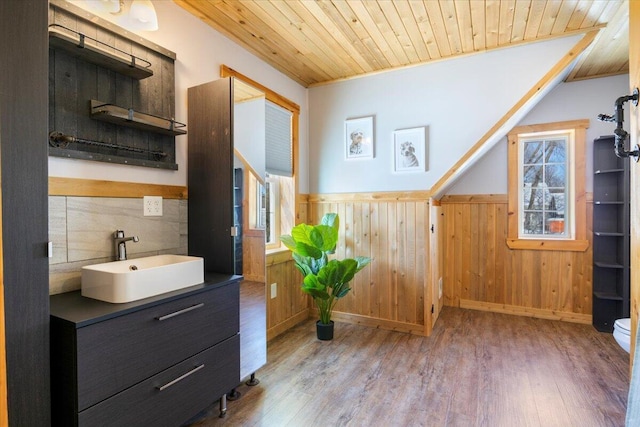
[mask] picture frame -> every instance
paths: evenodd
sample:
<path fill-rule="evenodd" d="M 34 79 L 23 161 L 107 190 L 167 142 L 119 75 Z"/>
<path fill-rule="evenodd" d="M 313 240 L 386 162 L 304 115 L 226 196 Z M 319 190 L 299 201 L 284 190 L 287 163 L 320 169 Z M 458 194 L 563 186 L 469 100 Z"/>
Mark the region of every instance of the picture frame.
<path fill-rule="evenodd" d="M 374 116 L 365 116 L 367 117 L 354 118 L 345 120 L 345 142 L 344 146 L 345 154 L 345 159 L 349 160 L 360 159 L 372 159 L 374 156 Z"/>
<path fill-rule="evenodd" d="M 423 172 L 427 170 L 426 166 L 427 162 L 426 149 L 426 127 L 415 127 L 406 129 L 396 130 L 393 134 L 393 147 L 394 153 L 393 157 L 394 165 L 394 172 Z"/>

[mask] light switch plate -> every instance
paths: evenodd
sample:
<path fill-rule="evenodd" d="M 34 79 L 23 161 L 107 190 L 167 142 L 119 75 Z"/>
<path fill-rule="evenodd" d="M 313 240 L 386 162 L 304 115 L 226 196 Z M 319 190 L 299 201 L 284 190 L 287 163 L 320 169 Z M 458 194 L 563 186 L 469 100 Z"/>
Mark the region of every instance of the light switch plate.
<path fill-rule="evenodd" d="M 270 295 L 271 299 L 273 299 L 277 297 L 277 283 L 273 283 L 269 286 L 271 287 L 270 291 Z"/>
<path fill-rule="evenodd" d="M 163 216 L 163 198 L 160 196 L 143 196 L 143 216 Z"/>

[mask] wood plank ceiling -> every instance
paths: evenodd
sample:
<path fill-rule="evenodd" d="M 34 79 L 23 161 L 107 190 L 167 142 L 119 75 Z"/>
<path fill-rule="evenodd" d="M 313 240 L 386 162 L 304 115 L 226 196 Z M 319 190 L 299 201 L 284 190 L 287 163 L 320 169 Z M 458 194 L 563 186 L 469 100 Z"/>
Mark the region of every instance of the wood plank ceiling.
<path fill-rule="evenodd" d="M 570 74 L 568 81 L 628 73 L 628 0 L 173 0 L 179 5 L 305 87 L 367 74 L 552 38 L 602 28 L 600 34 Z"/>

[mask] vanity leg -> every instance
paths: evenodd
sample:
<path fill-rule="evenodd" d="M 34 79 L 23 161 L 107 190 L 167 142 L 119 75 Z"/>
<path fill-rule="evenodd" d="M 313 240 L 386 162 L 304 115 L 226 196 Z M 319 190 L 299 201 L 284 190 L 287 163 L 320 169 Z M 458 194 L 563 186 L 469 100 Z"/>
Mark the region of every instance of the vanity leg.
<path fill-rule="evenodd" d="M 238 389 L 234 388 L 228 393 L 227 398 L 230 401 L 238 400 L 241 397 L 241 393 L 236 390 Z"/>
<path fill-rule="evenodd" d="M 220 399 L 220 412 L 219 416 L 220 418 L 224 418 L 226 416 L 227 408 L 227 396 L 225 393 Z"/>
<path fill-rule="evenodd" d="M 261 382 L 255 377 L 255 373 L 252 373 L 249 380 L 248 381 L 247 380 L 245 384 L 249 386 L 255 386 L 259 384 Z"/>

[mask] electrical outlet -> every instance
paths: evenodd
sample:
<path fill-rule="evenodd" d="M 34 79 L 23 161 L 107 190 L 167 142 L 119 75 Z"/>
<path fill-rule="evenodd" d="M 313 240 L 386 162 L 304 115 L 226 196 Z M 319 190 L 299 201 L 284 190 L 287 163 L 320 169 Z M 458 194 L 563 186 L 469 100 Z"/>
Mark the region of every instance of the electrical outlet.
<path fill-rule="evenodd" d="M 143 196 L 143 212 L 144 216 L 163 216 L 163 200 L 161 196 Z"/>
<path fill-rule="evenodd" d="M 273 299 L 277 297 L 277 283 L 273 283 L 269 286 L 271 286 L 270 295 L 271 299 Z"/>
<path fill-rule="evenodd" d="M 442 277 L 440 277 L 438 283 L 438 298 L 441 299 L 443 295 L 443 281 Z"/>

